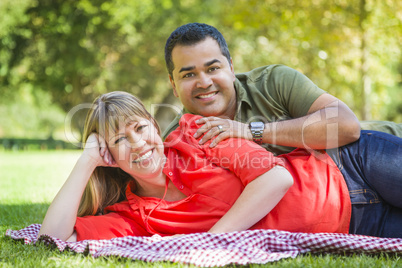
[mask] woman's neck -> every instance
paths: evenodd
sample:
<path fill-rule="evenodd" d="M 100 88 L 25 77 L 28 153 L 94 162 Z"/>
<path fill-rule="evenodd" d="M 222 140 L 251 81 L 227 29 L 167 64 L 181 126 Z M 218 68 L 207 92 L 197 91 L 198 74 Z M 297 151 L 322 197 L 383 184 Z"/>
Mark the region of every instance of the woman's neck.
<path fill-rule="evenodd" d="M 169 179 L 168 180 L 166 176 L 162 171 L 161 176 L 158 180 L 153 180 L 153 183 L 141 181 L 136 180 L 136 189 L 134 193 L 139 196 L 144 197 L 153 197 L 163 199 L 170 202 L 177 201 L 181 200 L 186 197 Z"/>
<path fill-rule="evenodd" d="M 153 197 L 162 198 L 165 192 L 166 184 L 166 176 L 162 171 L 158 176 L 157 178 L 147 179 L 135 179 L 136 185 L 135 194 L 142 197 Z"/>

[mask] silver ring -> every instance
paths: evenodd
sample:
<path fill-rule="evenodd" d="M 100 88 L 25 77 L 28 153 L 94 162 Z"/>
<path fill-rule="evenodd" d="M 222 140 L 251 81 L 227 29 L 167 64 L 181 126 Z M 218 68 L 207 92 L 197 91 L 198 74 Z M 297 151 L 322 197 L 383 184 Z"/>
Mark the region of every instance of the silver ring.
<path fill-rule="evenodd" d="M 219 129 L 219 133 L 223 132 L 224 130 L 223 131 L 223 126 L 221 125 L 217 125 L 218 129 Z"/>

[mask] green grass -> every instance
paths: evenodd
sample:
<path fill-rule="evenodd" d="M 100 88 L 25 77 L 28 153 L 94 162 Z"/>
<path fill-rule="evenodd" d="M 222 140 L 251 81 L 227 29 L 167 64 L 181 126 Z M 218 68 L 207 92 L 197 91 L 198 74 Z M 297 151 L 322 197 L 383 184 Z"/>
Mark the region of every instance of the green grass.
<path fill-rule="evenodd" d="M 26 245 L 20 241 L 16 241 L 4 236 L 6 229 L 18 230 L 34 223 L 41 223 L 48 206 L 68 175 L 79 155 L 79 151 L 49 151 L 47 152 L 0 152 L 0 267 L 128 267 L 190 267 L 186 265 L 166 262 L 150 263 L 115 257 L 95 258 L 71 252 L 62 252 L 43 245 Z M 399 256 L 383 254 L 374 256 L 360 255 L 345 256 L 339 255 L 318 255 L 306 254 L 293 259 L 284 259 L 280 261 L 263 265 L 250 265 L 250 267 L 265 267 L 270 266 L 283 267 L 402 267 L 402 261 Z"/>

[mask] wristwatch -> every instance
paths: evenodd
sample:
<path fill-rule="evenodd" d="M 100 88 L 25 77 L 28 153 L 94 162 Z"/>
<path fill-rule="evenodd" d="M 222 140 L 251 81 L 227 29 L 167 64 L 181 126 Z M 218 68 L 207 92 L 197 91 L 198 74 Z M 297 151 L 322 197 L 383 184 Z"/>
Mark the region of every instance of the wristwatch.
<path fill-rule="evenodd" d="M 262 144 L 262 142 L 263 132 L 265 128 L 265 124 L 262 122 L 250 122 L 249 127 L 252 134 L 253 140 L 254 142 L 258 144 Z"/>

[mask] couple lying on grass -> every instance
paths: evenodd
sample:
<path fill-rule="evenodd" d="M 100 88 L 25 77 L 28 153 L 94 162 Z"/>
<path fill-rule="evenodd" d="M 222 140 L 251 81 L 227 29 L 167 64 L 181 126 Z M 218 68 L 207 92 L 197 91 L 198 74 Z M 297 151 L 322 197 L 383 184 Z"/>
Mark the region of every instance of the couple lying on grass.
<path fill-rule="evenodd" d="M 382 237 L 402 237 L 402 179 L 400 171 L 402 160 L 402 139 L 392 135 L 374 131 L 362 131 L 358 141 L 334 150 L 329 150 L 328 154 L 338 154 L 339 163 L 335 163 L 327 153 L 303 149 L 297 149 L 290 153 L 276 156 L 254 143 L 244 139 L 228 138 L 211 149 L 209 142 L 200 145 L 199 138 L 193 137 L 200 125 L 196 123 L 200 116 L 185 114 L 180 121 L 180 127 L 170 134 L 163 143 L 156 121 L 137 98 L 126 92 L 111 92 L 98 97 L 94 102 L 87 116 L 84 132 L 85 148 L 71 173 L 50 206 L 41 227 L 39 235 L 46 234 L 67 241 L 77 241 L 89 239 L 108 239 L 125 236 L 150 236 L 156 234 L 163 236 L 201 232 L 227 232 L 251 229 L 275 229 L 297 232 L 331 232 L 361 234 Z"/>

